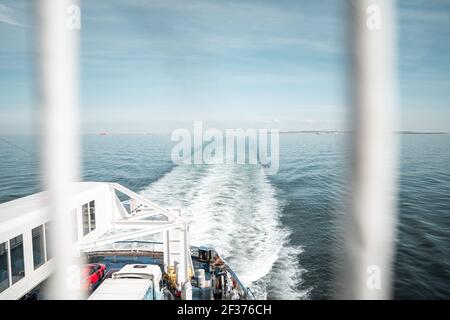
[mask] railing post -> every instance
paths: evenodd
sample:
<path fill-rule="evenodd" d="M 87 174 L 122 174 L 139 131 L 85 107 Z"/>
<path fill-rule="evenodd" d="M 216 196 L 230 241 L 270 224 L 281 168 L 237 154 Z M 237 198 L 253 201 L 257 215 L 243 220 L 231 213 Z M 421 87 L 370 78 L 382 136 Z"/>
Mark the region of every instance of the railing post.
<path fill-rule="evenodd" d="M 74 299 L 79 298 L 79 269 L 74 262 L 72 254 L 71 230 L 69 215 L 69 200 L 71 192 L 71 183 L 79 180 L 78 104 L 78 30 L 69 28 L 68 19 L 71 8 L 79 9 L 77 1 L 69 0 L 41 0 L 36 3 L 37 30 L 36 39 L 38 55 L 37 63 L 39 79 L 38 88 L 41 119 L 43 186 L 48 192 L 48 201 L 53 221 L 53 238 L 51 242 L 55 253 L 55 260 L 56 270 L 52 277 L 49 295 L 51 299 Z"/>
<path fill-rule="evenodd" d="M 351 172 L 350 206 L 346 217 L 345 260 L 343 275 L 343 286 L 339 298 L 360 299 L 389 299 L 391 294 L 391 267 L 394 248 L 396 213 L 396 172 L 398 147 L 396 130 L 397 104 L 396 69 L 395 58 L 396 54 L 395 1 L 389 0 L 355 0 L 351 2 L 352 28 L 352 55 L 353 79 L 351 83 L 353 103 L 354 124 L 353 137 L 353 158 Z"/>

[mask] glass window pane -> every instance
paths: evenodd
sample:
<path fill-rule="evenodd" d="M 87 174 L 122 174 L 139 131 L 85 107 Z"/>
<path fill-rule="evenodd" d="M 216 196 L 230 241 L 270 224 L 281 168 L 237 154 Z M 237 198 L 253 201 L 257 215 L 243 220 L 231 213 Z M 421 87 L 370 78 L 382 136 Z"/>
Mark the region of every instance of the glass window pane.
<path fill-rule="evenodd" d="M 50 222 L 49 222 L 45 224 L 45 238 L 47 257 L 47 261 L 53 258 L 52 245 L 52 228 L 53 224 Z"/>
<path fill-rule="evenodd" d="M 153 285 L 151 285 L 147 291 L 144 297 L 144 300 L 154 300 L 153 289 Z"/>
<path fill-rule="evenodd" d="M 42 265 L 44 262 L 44 240 L 43 231 L 43 227 L 42 225 L 37 227 L 32 230 L 32 239 L 33 255 L 33 259 L 34 267 L 35 269 Z"/>
<path fill-rule="evenodd" d="M 11 266 L 11 270 L 12 282 L 13 284 L 24 277 L 25 275 L 24 262 L 23 239 L 22 235 L 20 235 L 10 240 L 10 244 Z"/>
<path fill-rule="evenodd" d="M 5 289 L 9 287 L 8 263 L 8 260 L 7 243 L 5 242 L 0 244 L 0 292 L 4 291 Z"/>
<path fill-rule="evenodd" d="M 90 229 L 91 231 L 95 229 L 96 228 L 95 213 L 95 201 L 91 201 L 89 204 L 90 214 Z"/>
<path fill-rule="evenodd" d="M 83 232 L 83 236 L 87 235 L 89 232 L 90 231 L 89 226 L 89 206 L 88 204 L 84 204 L 82 207 L 82 214 Z"/>

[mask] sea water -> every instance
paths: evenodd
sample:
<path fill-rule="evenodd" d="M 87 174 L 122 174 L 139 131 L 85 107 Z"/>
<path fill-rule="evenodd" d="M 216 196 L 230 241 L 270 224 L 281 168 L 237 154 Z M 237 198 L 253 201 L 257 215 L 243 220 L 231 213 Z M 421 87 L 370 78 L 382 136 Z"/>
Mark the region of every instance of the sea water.
<path fill-rule="evenodd" d="M 280 135 L 280 167 L 277 174 L 268 176 L 262 167 L 255 165 L 197 165 L 175 166 L 170 159 L 170 152 L 173 145 L 168 135 L 143 134 L 139 135 L 82 135 L 82 178 L 86 181 L 117 182 L 132 190 L 141 192 L 156 202 L 168 206 L 181 206 L 190 221 L 190 234 L 192 244 L 212 244 L 227 261 L 245 284 L 251 287 L 259 298 L 280 299 L 327 299 L 333 297 L 336 278 L 339 270 L 340 242 L 343 233 L 341 224 L 348 192 L 349 134 L 292 133 Z M 401 156 L 399 172 L 398 226 L 394 271 L 394 297 L 399 299 L 450 298 L 450 135 L 416 135 L 401 135 Z M 0 203 L 41 191 L 38 139 L 34 136 L 2 136 L 0 140 Z"/>

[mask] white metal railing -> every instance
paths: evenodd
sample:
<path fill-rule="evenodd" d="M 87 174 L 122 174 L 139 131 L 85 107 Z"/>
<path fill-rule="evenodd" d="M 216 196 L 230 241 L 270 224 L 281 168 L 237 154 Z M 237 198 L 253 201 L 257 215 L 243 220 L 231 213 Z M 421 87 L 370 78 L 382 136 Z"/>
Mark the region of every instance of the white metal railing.
<path fill-rule="evenodd" d="M 79 292 L 67 279 L 68 270 L 80 270 L 69 249 L 71 245 L 71 224 L 66 219 L 69 207 L 70 182 L 79 181 L 79 166 L 78 103 L 78 32 L 67 27 L 67 9 L 78 1 L 70 0 L 42 0 L 36 3 L 37 29 L 37 48 L 38 56 L 37 63 L 39 79 L 38 84 L 41 115 L 43 185 L 48 192 L 48 201 L 53 219 L 55 240 L 53 247 L 55 254 L 55 272 L 52 278 L 48 294 L 50 298 L 67 299 L 74 299 L 79 298 Z M 79 272 L 71 272 L 74 277 L 80 277 Z"/>
<path fill-rule="evenodd" d="M 181 216 L 177 215 L 170 210 L 166 208 L 162 207 L 155 203 L 149 200 L 143 196 L 128 189 L 116 183 L 110 183 L 111 187 L 116 190 L 134 199 L 139 201 L 141 205 L 142 204 L 148 206 L 157 210 L 162 214 L 171 219 L 175 220 L 176 221 L 180 221 L 178 220 L 184 221 L 184 220 Z M 140 216 L 138 215 L 134 215 L 133 218 L 138 217 Z"/>
<path fill-rule="evenodd" d="M 395 212 L 395 159 L 398 147 L 394 136 L 396 103 L 395 58 L 394 2 L 389 0 L 352 0 L 353 34 L 354 98 L 355 132 L 353 141 L 354 159 L 352 170 L 352 189 L 351 206 L 347 216 L 346 245 L 346 273 L 344 277 L 344 290 L 339 297 L 362 299 L 369 298 L 381 299 L 389 298 L 390 286 L 390 267 L 392 258 Z M 62 217 L 67 208 L 68 183 L 79 179 L 79 144 L 77 132 L 78 33 L 65 29 L 65 13 L 68 7 L 77 1 L 71 0 L 42 0 L 37 3 L 38 34 L 37 32 L 40 100 L 42 118 L 43 184 L 49 191 L 49 202 L 53 213 L 58 244 L 55 248 L 57 255 L 57 270 L 53 296 L 63 299 L 76 297 L 62 276 L 68 266 L 70 241 L 70 226 Z M 367 7 L 377 5 L 381 11 L 381 30 L 370 30 L 366 27 Z M 378 267 L 382 273 L 381 288 L 371 288 L 367 286 L 367 271 L 370 266 Z M 176 221 L 181 218 L 171 212 L 133 194 L 141 201 L 162 211 Z M 127 194 L 127 190 L 114 186 L 119 191 Z"/>
<path fill-rule="evenodd" d="M 350 205 L 346 218 L 345 261 L 342 287 L 339 298 L 360 299 L 389 299 L 391 292 L 391 265 L 393 254 L 396 211 L 396 163 L 398 150 L 396 129 L 397 96 L 395 55 L 396 57 L 395 0 L 351 0 L 352 29 L 352 54 L 353 80 L 351 84 L 353 91 L 353 155 L 351 177 Z"/>

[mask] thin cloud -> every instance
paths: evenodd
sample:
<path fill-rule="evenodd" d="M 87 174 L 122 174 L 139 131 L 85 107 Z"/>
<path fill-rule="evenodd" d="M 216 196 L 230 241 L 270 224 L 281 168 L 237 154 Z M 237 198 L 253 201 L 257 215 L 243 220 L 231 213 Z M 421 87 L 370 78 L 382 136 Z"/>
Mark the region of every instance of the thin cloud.
<path fill-rule="evenodd" d="M 114 9 L 101 10 L 98 6 L 91 5 L 91 9 L 99 13 L 88 18 L 96 21 L 106 14 L 106 23 L 110 23 L 111 27 L 115 28 L 116 20 L 122 19 L 123 25 L 127 26 L 132 21 L 133 26 L 140 26 L 134 37 L 142 37 L 144 43 L 141 49 L 148 45 L 150 38 L 152 50 L 156 49 L 171 54 L 180 52 L 203 55 L 208 54 L 216 55 L 225 54 L 229 57 L 239 52 L 248 51 L 272 50 L 279 47 L 298 49 L 307 52 L 331 55 L 341 54 L 344 50 L 342 45 L 336 37 L 343 28 L 343 18 L 338 18 L 330 14 L 325 10 L 323 14 L 311 18 L 306 11 L 294 4 L 285 7 L 273 5 L 272 3 L 245 3 L 233 1 L 204 1 L 200 0 L 187 2 L 170 0 L 166 1 L 153 1 L 131 0 L 126 3 L 129 8 L 139 8 L 139 13 L 148 12 L 148 19 L 132 19 L 116 14 L 123 5 L 123 1 L 112 1 Z M 90 40 L 98 44 L 98 37 L 103 44 L 106 40 L 103 34 L 94 35 L 90 34 Z M 129 38 L 123 39 L 118 49 L 122 49 L 127 42 L 131 41 L 130 46 L 135 49 L 137 42 Z M 170 18 L 164 20 L 152 19 L 153 15 L 165 15 Z M 161 37 L 162 32 L 168 36 Z M 127 10 L 128 15 L 133 11 Z"/>
<path fill-rule="evenodd" d="M 17 21 L 17 20 L 14 16 L 15 14 L 15 10 L 14 9 L 3 4 L 0 4 L 0 22 L 3 23 L 14 26 L 23 27 L 24 27 L 24 25 Z"/>

